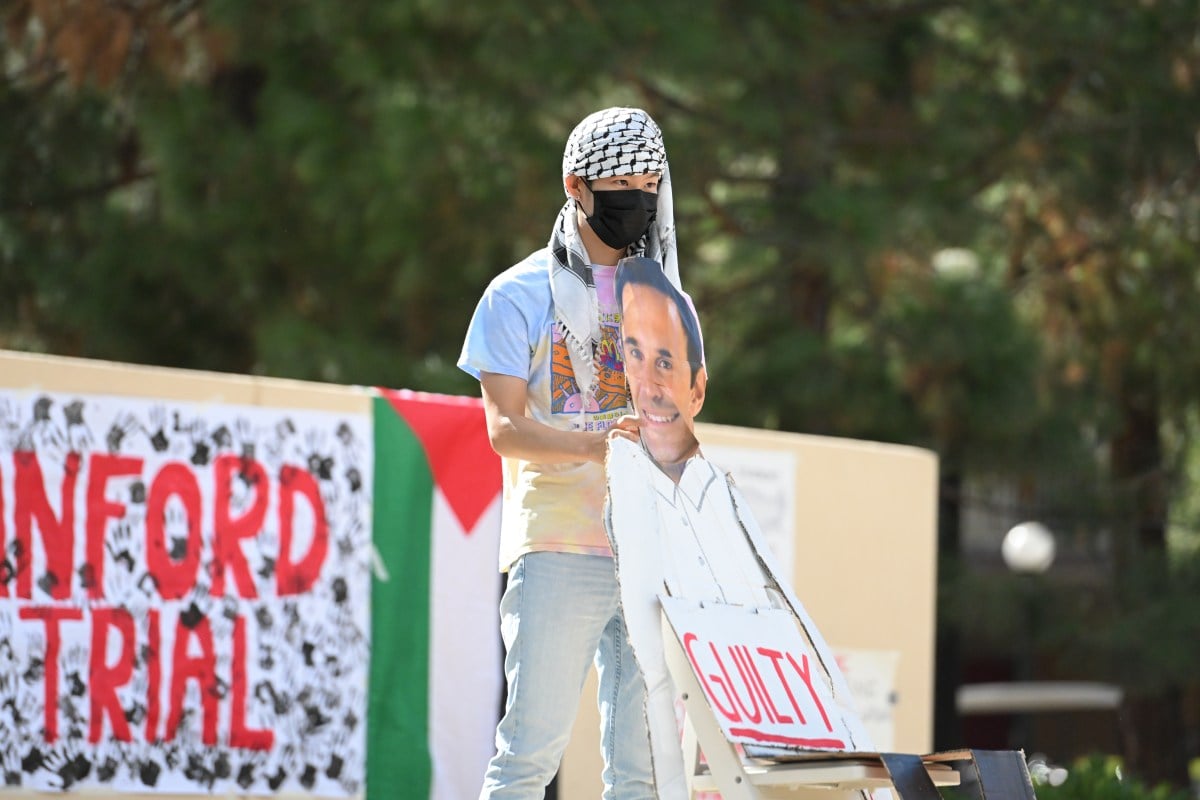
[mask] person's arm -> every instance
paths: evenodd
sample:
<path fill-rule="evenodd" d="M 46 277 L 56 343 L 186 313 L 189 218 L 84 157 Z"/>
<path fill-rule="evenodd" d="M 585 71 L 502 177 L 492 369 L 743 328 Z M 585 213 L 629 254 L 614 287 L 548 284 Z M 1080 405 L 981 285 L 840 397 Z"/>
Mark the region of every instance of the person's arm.
<path fill-rule="evenodd" d="M 608 431 L 586 432 L 558 430 L 527 417 L 527 381 L 513 376 L 484 372 L 479 375 L 489 436 L 492 447 L 501 456 L 543 463 L 561 463 L 590 461 L 603 463 L 607 452 L 607 438 L 617 435 L 637 442 L 638 419 L 633 416 L 622 417 Z"/>

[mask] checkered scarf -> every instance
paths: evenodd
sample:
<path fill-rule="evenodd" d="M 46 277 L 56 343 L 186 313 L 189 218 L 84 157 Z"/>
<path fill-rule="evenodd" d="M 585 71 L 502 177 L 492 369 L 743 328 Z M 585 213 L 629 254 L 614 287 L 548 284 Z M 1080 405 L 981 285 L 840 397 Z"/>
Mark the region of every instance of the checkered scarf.
<path fill-rule="evenodd" d="M 660 262 L 673 285 L 680 286 L 670 177 L 662 135 L 658 126 L 646 112 L 637 108 L 614 107 L 593 113 L 579 123 L 568 139 L 563 158 L 563 175 L 580 175 L 590 181 L 600 178 L 661 172 L 658 190 L 656 219 L 645 236 L 628 249 L 627 255 L 641 255 Z M 582 397 L 581 409 L 586 409 L 597 388 L 597 373 L 592 359 L 601 338 L 598 301 L 590 261 L 580 239 L 575 201 L 569 197 L 558 216 L 549 244 L 551 256 L 550 276 L 555 318 L 569 350 L 572 366 Z"/>

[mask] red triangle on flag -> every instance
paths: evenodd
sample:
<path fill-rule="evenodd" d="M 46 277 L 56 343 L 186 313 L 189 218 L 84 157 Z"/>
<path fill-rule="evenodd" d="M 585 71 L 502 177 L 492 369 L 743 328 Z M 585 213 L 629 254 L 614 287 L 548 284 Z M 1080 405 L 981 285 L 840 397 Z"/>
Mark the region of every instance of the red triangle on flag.
<path fill-rule="evenodd" d="M 424 448 L 435 484 L 440 488 L 467 535 L 471 533 L 483 513 L 502 489 L 502 476 L 500 458 L 491 448 L 481 399 L 469 397 L 379 388 L 381 393 L 410 427 Z"/>

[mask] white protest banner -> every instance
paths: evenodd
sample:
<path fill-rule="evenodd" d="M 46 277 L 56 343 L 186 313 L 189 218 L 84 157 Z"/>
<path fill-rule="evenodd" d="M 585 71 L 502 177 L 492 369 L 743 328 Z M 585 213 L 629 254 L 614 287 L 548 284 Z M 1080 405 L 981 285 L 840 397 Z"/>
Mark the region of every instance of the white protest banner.
<path fill-rule="evenodd" d="M 362 415 L 5 390 L 0 393 L 0 722 L 6 784 L 37 790 L 88 789 L 133 792 L 353 795 L 363 790 L 370 619 L 369 605 L 373 451 L 370 418 Z"/>

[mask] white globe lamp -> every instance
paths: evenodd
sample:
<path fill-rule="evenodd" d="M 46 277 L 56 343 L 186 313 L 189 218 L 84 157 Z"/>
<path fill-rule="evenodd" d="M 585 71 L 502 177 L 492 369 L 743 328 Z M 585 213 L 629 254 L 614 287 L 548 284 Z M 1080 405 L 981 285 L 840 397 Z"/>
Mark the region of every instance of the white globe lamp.
<path fill-rule="evenodd" d="M 1002 542 L 1001 553 L 1005 563 L 1012 571 L 1020 573 L 1043 573 L 1050 567 L 1055 557 L 1055 542 L 1053 533 L 1044 524 L 1034 521 L 1019 523 L 1008 531 Z"/>

